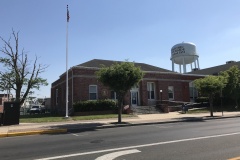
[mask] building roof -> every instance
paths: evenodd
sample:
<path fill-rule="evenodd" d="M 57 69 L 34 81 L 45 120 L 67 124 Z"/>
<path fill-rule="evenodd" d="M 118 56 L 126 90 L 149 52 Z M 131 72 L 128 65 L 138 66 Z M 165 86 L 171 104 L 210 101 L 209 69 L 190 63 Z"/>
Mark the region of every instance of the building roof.
<path fill-rule="evenodd" d="M 240 68 L 240 61 L 237 62 L 233 61 L 228 61 L 226 64 L 212 67 L 204 69 L 194 71 L 186 73 L 188 74 L 192 74 L 205 75 L 218 75 L 221 71 L 225 71 L 229 69 L 231 67 L 235 65 L 239 67 L 237 68 Z"/>
<path fill-rule="evenodd" d="M 7 97 L 9 95 L 7 94 L 0 94 L 0 97 Z"/>
<path fill-rule="evenodd" d="M 102 66 L 103 65 L 107 67 L 108 67 L 114 64 L 115 63 L 120 63 L 124 61 L 118 61 L 106 60 L 94 59 L 89 61 L 88 61 L 84 63 L 78 65 L 76 66 L 86 67 L 101 68 Z M 165 69 L 150 65 L 149 64 L 139 63 L 134 62 L 135 66 L 139 67 L 144 71 L 149 71 L 166 72 L 172 72 L 172 71 Z"/>

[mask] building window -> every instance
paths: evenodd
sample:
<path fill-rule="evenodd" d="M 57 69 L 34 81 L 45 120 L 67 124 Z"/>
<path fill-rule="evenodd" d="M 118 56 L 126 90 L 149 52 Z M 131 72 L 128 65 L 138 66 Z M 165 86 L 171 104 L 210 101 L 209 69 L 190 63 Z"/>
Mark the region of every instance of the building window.
<path fill-rule="evenodd" d="M 149 99 L 155 99 L 155 84 L 152 82 L 148 82 L 147 84 L 148 98 Z"/>
<path fill-rule="evenodd" d="M 96 100 L 97 98 L 97 85 L 89 85 L 89 99 L 92 100 Z"/>
<path fill-rule="evenodd" d="M 111 99 L 116 100 L 117 99 L 116 96 L 116 92 L 112 91 L 111 92 Z"/>
<path fill-rule="evenodd" d="M 56 96 L 56 105 L 58 105 L 58 89 L 56 89 L 56 94 L 55 92 Z"/>
<path fill-rule="evenodd" d="M 168 86 L 168 94 L 169 100 L 174 100 L 174 87 L 172 86 Z"/>
<path fill-rule="evenodd" d="M 198 97 L 198 92 L 194 85 L 194 82 L 193 81 L 189 83 L 189 88 L 190 98 L 194 99 Z"/>

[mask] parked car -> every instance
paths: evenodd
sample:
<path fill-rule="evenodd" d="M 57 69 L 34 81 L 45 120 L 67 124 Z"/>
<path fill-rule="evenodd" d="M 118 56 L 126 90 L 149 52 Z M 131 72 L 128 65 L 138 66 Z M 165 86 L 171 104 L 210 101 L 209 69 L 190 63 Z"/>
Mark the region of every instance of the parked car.
<path fill-rule="evenodd" d="M 45 108 L 41 106 L 37 105 L 34 105 L 34 107 L 33 105 L 29 111 L 30 114 L 36 114 L 34 113 L 40 114 L 45 113 Z"/>

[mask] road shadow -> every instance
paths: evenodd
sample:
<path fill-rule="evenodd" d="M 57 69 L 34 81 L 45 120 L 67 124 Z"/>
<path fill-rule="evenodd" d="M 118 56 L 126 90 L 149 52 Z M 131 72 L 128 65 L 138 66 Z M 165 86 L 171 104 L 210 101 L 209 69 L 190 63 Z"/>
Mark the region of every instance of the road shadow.
<path fill-rule="evenodd" d="M 178 118 L 174 118 L 174 120 L 178 121 L 181 122 L 179 121 L 186 122 L 205 122 L 204 118 L 202 117 L 182 117 Z"/>
<path fill-rule="evenodd" d="M 124 124 L 122 125 L 130 124 L 132 123 L 126 122 L 119 122 L 121 123 L 117 122 L 113 122 L 109 124 L 117 125 L 121 125 Z"/>
<path fill-rule="evenodd" d="M 186 122 L 204 122 L 204 119 L 201 117 L 183 117 L 179 118 L 175 118 L 170 121 L 162 121 L 156 122 L 158 121 L 150 122 L 135 123 L 123 122 L 119 123 L 117 122 L 113 122 L 108 124 L 104 123 L 86 123 L 68 124 L 63 124 L 52 126 L 50 126 L 50 129 L 67 129 L 67 133 L 81 133 L 89 131 L 96 131 L 100 129 L 115 128 L 123 127 L 138 126 L 148 125 L 157 124 L 169 123 Z M 65 134 L 63 133 L 55 133 L 58 134 Z"/>
<path fill-rule="evenodd" d="M 63 124 L 55 125 L 44 127 L 39 128 L 36 130 L 41 130 L 46 131 L 48 132 L 39 133 L 42 134 L 46 135 L 51 135 L 68 134 L 69 132 L 72 133 L 80 133 L 88 131 L 95 131 L 105 125 L 104 123 L 75 123 L 73 124 Z"/>

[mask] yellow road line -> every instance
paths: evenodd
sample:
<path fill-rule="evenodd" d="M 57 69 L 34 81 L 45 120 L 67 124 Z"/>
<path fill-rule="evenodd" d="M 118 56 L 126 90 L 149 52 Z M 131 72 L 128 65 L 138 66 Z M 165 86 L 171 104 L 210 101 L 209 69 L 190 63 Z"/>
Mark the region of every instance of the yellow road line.
<path fill-rule="evenodd" d="M 227 160 L 240 160 L 240 157 L 235 157 L 233 158 Z"/>

